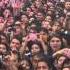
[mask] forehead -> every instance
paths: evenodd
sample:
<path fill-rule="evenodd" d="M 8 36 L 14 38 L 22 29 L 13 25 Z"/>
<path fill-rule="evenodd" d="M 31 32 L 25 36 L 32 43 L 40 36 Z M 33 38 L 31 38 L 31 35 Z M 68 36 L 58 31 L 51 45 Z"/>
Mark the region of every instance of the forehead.
<path fill-rule="evenodd" d="M 0 43 L 0 47 L 7 47 L 5 45 L 1 44 Z"/>
<path fill-rule="evenodd" d="M 42 24 L 47 24 L 47 25 L 51 23 L 47 21 L 43 21 Z"/>
<path fill-rule="evenodd" d="M 56 23 L 53 25 L 60 26 L 60 24 L 58 23 Z"/>
<path fill-rule="evenodd" d="M 43 61 L 39 61 L 41 62 L 38 62 L 38 66 L 48 66 L 47 62 Z"/>
<path fill-rule="evenodd" d="M 12 39 L 12 41 L 10 42 L 20 43 L 20 41 L 16 39 Z"/>
<path fill-rule="evenodd" d="M 27 63 L 29 62 L 25 59 L 24 58 L 22 62 L 20 63 L 22 64 Z"/>
<path fill-rule="evenodd" d="M 20 21 L 16 21 L 15 23 L 16 25 L 20 25 L 22 23 Z"/>
<path fill-rule="evenodd" d="M 40 12 L 36 14 L 39 16 L 41 16 L 44 15 Z"/>
<path fill-rule="evenodd" d="M 52 37 L 51 40 L 62 40 L 58 37 Z"/>
<path fill-rule="evenodd" d="M 65 7 L 70 6 L 70 2 L 65 2 Z"/>
<path fill-rule="evenodd" d="M 65 2 L 65 4 L 70 4 L 70 2 Z"/>
<path fill-rule="evenodd" d="M 26 15 L 22 15 L 21 18 L 27 18 L 27 16 Z"/>
<path fill-rule="evenodd" d="M 62 56 L 58 59 L 65 59 L 67 57 L 64 56 Z"/>
<path fill-rule="evenodd" d="M 4 13 L 5 12 L 10 12 L 10 10 L 9 9 L 5 9 Z"/>
<path fill-rule="evenodd" d="M 49 2 L 46 4 L 49 6 L 53 6 L 53 3 Z"/>
<path fill-rule="evenodd" d="M 46 19 L 51 18 L 51 16 L 47 16 Z M 50 10 L 50 12 L 51 12 L 51 11 Z"/>
<path fill-rule="evenodd" d="M 63 70 L 70 70 L 70 68 L 63 68 Z"/>
<path fill-rule="evenodd" d="M 39 47 L 39 45 L 35 44 L 33 44 L 32 47 Z"/>
<path fill-rule="evenodd" d="M 31 11 L 31 8 L 27 8 L 28 11 Z"/>

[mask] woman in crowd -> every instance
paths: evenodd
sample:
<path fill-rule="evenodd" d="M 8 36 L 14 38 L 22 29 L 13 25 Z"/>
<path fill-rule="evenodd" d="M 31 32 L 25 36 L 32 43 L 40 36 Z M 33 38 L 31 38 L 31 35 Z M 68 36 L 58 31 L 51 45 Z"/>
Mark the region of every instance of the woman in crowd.
<path fill-rule="evenodd" d="M 39 60 L 37 66 L 36 70 L 51 70 L 50 64 L 47 58 L 45 56 Z"/>
<path fill-rule="evenodd" d="M 64 70 L 69 69 L 69 66 L 65 66 L 67 65 L 65 64 L 69 65 L 70 63 L 67 62 L 67 59 L 70 59 L 70 51 L 69 46 L 70 34 L 70 15 L 70 0 L 0 0 L 0 55 L 3 54 L 1 55 L 5 54 L 6 55 L 5 59 L 0 58 L 0 61 L 4 63 L 4 68 L 8 70 L 42 70 Z M 61 54 L 63 56 L 57 56 L 57 54 Z M 27 56 L 29 58 L 27 58 L 23 56 Z M 7 46 L 7 51 L 6 49 Z M 67 48 L 68 46 L 69 48 Z M 1 63 L 0 67 L 1 65 L 2 65 Z M 9 53 L 6 53 L 7 52 Z M 43 57 L 44 56 L 46 57 Z M 1 70 L 1 67 L 0 68 Z"/>
<path fill-rule="evenodd" d="M 33 70 L 33 66 L 30 60 L 27 56 L 24 56 L 21 61 L 19 59 L 20 63 L 19 61 L 20 65 L 19 63 L 19 69 L 17 70 Z"/>
<path fill-rule="evenodd" d="M 48 42 L 48 54 L 51 55 L 52 55 L 56 52 L 65 47 L 63 41 L 62 37 L 61 36 L 57 34 L 53 34 L 53 35 L 49 37 Z"/>

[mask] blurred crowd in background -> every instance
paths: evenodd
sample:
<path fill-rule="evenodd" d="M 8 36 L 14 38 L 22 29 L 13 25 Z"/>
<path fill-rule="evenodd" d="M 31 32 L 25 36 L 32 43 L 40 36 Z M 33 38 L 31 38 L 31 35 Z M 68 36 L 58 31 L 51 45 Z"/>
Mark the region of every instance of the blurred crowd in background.
<path fill-rule="evenodd" d="M 70 0 L 0 0 L 0 70 L 70 70 Z"/>

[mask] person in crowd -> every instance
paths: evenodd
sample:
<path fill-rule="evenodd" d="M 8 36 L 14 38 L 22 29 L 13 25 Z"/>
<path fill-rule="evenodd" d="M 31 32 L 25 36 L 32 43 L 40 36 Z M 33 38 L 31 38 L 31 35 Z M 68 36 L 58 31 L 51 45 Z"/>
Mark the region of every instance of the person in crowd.
<path fill-rule="evenodd" d="M 63 41 L 62 37 L 59 37 L 61 36 L 57 34 L 53 34 L 53 35 L 49 37 L 48 42 L 48 46 L 49 44 L 48 49 L 48 54 L 52 54 L 51 55 L 56 52 L 65 47 L 63 43 Z"/>
<path fill-rule="evenodd" d="M 69 65 L 68 61 L 70 61 L 70 27 L 70 0 L 0 0 L 0 70 L 34 70 L 66 70 L 70 68 Z M 51 67 L 49 65 L 50 63 Z M 3 54 L 3 58 L 2 56 Z M 31 67 L 32 65 L 32 69 Z"/>
<path fill-rule="evenodd" d="M 18 69 L 19 70 L 33 70 L 33 66 L 30 60 L 27 56 L 24 56 L 20 62 Z"/>
<path fill-rule="evenodd" d="M 45 56 L 39 60 L 37 66 L 36 70 L 51 70 L 50 64 L 47 58 Z"/>

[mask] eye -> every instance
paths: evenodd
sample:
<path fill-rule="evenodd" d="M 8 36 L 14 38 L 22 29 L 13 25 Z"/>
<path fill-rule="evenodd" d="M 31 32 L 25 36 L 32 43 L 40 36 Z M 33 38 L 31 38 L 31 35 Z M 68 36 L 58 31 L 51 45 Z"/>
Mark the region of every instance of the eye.
<path fill-rule="evenodd" d="M 39 69 L 41 69 L 41 66 L 38 66 L 40 67 L 36 67 Z"/>
<path fill-rule="evenodd" d="M 51 40 L 51 42 L 55 42 L 55 40 Z"/>
<path fill-rule="evenodd" d="M 60 42 L 58 39 L 56 42 Z"/>

